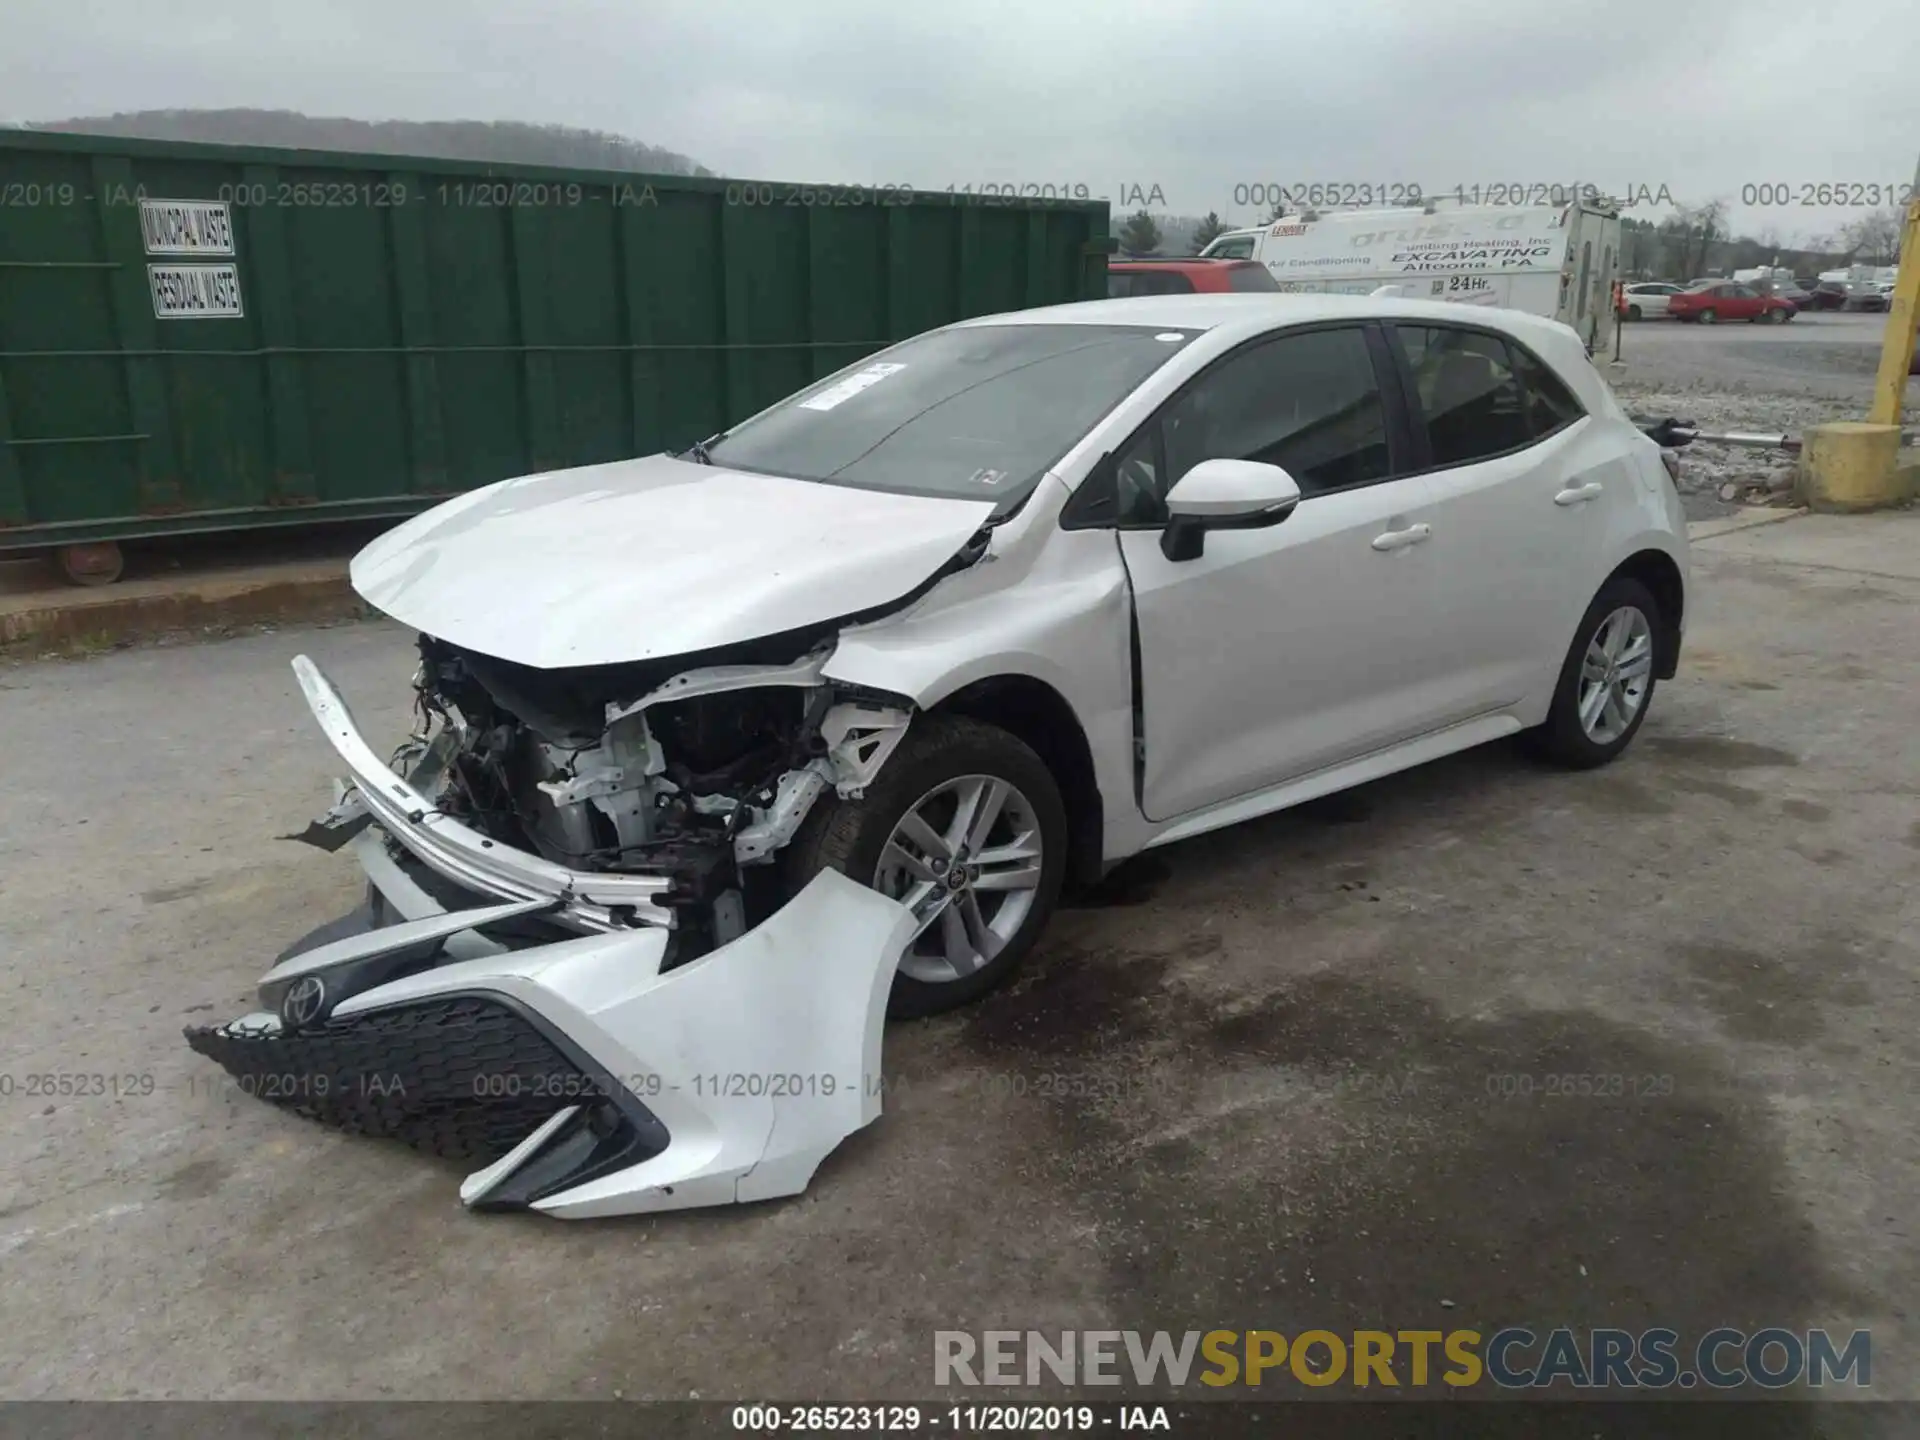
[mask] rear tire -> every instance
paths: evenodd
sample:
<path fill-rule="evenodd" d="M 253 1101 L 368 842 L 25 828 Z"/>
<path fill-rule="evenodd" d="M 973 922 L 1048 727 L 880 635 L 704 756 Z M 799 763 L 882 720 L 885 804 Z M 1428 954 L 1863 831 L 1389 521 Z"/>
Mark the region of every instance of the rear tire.
<path fill-rule="evenodd" d="M 1699 323 L 1710 325 L 1716 323 L 1718 318 L 1716 312 L 1711 308 L 1700 311 L 1697 318 Z"/>
<path fill-rule="evenodd" d="M 1532 748 L 1545 758 L 1571 769 L 1592 769 L 1610 762 L 1630 744 L 1651 705 L 1661 658 L 1659 651 L 1662 621 L 1657 601 L 1641 581 L 1618 575 L 1603 586 L 1583 616 L 1562 667 L 1546 721 L 1526 736 Z"/>
<path fill-rule="evenodd" d="M 895 1020 L 936 1014 L 976 999 L 1009 978 L 1040 937 L 1053 911 L 1066 870 L 1068 822 L 1056 781 L 1036 753 L 1014 735 L 964 716 L 920 716 L 860 801 L 829 795 L 819 801 L 781 857 L 784 888 L 792 896 L 822 870 L 833 869 L 932 915 L 931 922 L 903 956 L 890 993 L 887 1015 Z M 999 818 L 970 837 L 962 834 L 961 809 L 979 801 Z M 949 843 L 946 855 L 936 854 L 935 838 Z"/>

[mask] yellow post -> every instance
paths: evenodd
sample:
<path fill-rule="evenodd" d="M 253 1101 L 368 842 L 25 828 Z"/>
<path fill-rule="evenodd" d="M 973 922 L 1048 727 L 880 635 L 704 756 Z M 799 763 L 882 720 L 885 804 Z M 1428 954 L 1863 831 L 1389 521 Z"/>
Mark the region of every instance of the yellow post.
<path fill-rule="evenodd" d="M 1920 318 L 1920 174 L 1920 170 L 1904 217 L 1898 254 L 1900 263 L 1889 306 L 1880 364 L 1867 420 L 1812 426 L 1804 434 L 1799 477 L 1801 497 L 1812 509 L 1835 511 L 1864 510 L 1902 503 L 1911 498 L 1918 469 L 1901 464 L 1902 407 Z"/>
<path fill-rule="evenodd" d="M 1900 426 L 1902 419 L 1902 405 L 1916 338 L 1916 323 L 1920 318 L 1920 171 L 1916 172 L 1916 183 L 1906 210 L 1897 257 L 1900 264 L 1890 302 L 1879 370 L 1868 421 L 1875 424 Z"/>

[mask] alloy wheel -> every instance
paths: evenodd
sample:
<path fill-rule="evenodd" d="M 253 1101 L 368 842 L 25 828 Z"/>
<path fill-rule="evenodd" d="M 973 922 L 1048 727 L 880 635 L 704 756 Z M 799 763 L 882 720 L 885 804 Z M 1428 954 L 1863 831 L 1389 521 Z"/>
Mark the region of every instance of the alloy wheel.
<path fill-rule="evenodd" d="M 1610 745 L 1628 730 L 1647 699 L 1654 659 L 1652 628 L 1645 614 L 1635 606 L 1623 606 L 1610 613 L 1596 629 L 1581 662 L 1578 716 L 1585 735 L 1597 745 Z"/>
<path fill-rule="evenodd" d="M 907 809 L 888 837 L 876 869 L 873 888 L 907 906 L 919 924 L 898 968 L 913 978 L 932 985 L 963 979 L 987 965 L 1018 932 L 1033 908 L 1044 869 L 1043 839 L 1036 811 L 1024 793 L 1005 779 L 978 774 L 956 777 L 934 787 Z"/>

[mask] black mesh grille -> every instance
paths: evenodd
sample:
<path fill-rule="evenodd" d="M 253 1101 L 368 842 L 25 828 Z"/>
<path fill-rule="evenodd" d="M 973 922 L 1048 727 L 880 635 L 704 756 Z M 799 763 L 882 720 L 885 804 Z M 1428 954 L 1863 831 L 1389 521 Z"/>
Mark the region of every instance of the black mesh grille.
<path fill-rule="evenodd" d="M 247 1038 L 204 1026 L 186 1030 L 190 1048 L 222 1064 L 244 1092 L 351 1133 L 401 1140 L 417 1150 L 454 1159 L 491 1161 L 505 1154 L 563 1106 L 605 1096 L 606 1087 L 588 1078 L 522 1015 L 498 1001 L 459 996 L 338 1020 L 295 1033 Z"/>

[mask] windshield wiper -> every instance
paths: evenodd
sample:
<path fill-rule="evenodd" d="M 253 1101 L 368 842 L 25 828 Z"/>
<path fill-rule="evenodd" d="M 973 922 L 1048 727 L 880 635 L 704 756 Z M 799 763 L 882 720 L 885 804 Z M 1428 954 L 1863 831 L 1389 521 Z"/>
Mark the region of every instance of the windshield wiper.
<path fill-rule="evenodd" d="M 726 439 L 727 432 L 720 432 L 704 440 L 696 442 L 680 458 L 690 459 L 696 463 L 710 466 L 714 464 L 709 447 Z"/>

